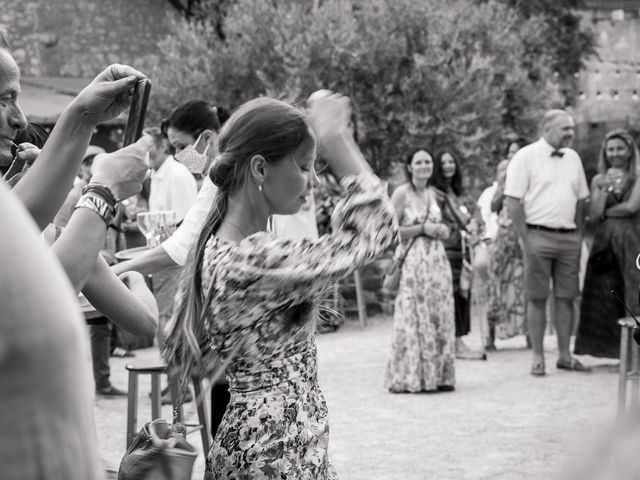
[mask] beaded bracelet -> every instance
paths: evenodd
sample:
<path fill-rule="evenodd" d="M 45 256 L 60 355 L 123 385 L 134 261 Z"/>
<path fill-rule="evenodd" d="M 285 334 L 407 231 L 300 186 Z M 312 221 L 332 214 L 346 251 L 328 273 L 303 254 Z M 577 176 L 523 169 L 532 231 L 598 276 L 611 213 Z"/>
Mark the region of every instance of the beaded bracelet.
<path fill-rule="evenodd" d="M 82 190 L 82 195 L 92 192 L 96 193 L 114 208 L 120 201 L 115 195 L 110 187 L 106 185 L 94 182 L 92 182 L 85 186 Z"/>
<path fill-rule="evenodd" d="M 82 195 L 74 208 L 87 208 L 97 213 L 105 223 L 107 227 L 110 225 L 114 215 L 115 209 L 102 197 L 93 192 Z"/>

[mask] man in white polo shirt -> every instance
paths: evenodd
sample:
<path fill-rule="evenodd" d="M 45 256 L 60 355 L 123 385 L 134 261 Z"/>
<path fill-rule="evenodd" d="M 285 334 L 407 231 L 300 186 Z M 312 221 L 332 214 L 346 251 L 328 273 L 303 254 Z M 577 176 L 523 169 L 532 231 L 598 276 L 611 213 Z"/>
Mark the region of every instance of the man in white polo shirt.
<path fill-rule="evenodd" d="M 579 295 L 579 264 L 581 247 L 584 200 L 590 196 L 582 164 L 578 154 L 569 147 L 574 136 L 575 123 L 571 115 L 562 110 L 550 110 L 544 116 L 542 123 L 542 137 L 537 141 L 520 149 L 511 160 L 508 167 L 504 192 L 506 205 L 523 247 L 525 263 L 525 280 L 527 300 L 527 318 L 533 351 L 532 375 L 539 376 L 545 375 L 543 343 L 546 321 L 546 302 L 549 295 L 550 278 L 552 279 L 555 301 L 555 316 L 559 355 L 556 368 L 584 372 L 590 370 L 570 355 L 570 340 L 572 321 L 572 300 Z"/>

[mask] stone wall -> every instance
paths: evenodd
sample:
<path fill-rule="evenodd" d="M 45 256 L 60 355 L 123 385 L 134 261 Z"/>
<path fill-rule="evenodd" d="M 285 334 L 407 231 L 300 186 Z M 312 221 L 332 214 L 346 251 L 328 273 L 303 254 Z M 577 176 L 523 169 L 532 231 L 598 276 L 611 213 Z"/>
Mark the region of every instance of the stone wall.
<path fill-rule="evenodd" d="M 113 63 L 134 63 L 137 58 L 157 51 L 158 40 L 166 33 L 169 17 L 178 15 L 166 0 L 3 0 L 0 12 L 0 25 L 8 30 L 13 54 L 25 76 L 50 76 L 91 77 L 107 65 Z"/>
<path fill-rule="evenodd" d="M 637 140 L 640 130 L 640 2 L 619 0 L 590 0 L 585 4 L 589 8 L 582 11 L 582 26 L 592 29 L 596 33 L 598 56 L 591 59 L 577 78 L 579 88 L 573 112 L 578 126 L 576 139 L 576 143 L 589 177 L 594 174 L 600 145 L 607 131 L 616 128 L 626 128 L 635 133 Z"/>

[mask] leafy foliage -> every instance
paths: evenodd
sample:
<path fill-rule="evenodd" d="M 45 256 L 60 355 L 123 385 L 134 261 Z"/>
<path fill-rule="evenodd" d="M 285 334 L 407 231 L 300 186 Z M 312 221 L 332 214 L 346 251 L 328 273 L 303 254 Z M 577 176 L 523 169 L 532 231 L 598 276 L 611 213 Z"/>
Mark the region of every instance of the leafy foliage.
<path fill-rule="evenodd" d="M 556 50 L 544 47 L 548 30 L 548 18 L 520 11 L 516 1 L 433 0 L 327 0 L 319 1 L 283 0 L 262 1 L 240 0 L 225 2 L 223 39 L 214 21 L 179 21 L 160 45 L 163 55 L 146 58 L 146 70 L 154 81 L 152 105 L 160 115 L 183 100 L 197 97 L 232 108 L 260 94 L 301 103 L 313 91 L 324 87 L 351 96 L 354 128 L 361 147 L 378 173 L 387 174 L 394 161 L 401 161 L 410 149 L 421 145 L 433 151 L 445 147 L 455 147 L 467 160 L 464 165 L 467 175 L 481 181 L 483 176 L 492 178 L 497 153 L 509 132 L 532 138 L 541 111 L 560 100 L 552 81 Z"/>

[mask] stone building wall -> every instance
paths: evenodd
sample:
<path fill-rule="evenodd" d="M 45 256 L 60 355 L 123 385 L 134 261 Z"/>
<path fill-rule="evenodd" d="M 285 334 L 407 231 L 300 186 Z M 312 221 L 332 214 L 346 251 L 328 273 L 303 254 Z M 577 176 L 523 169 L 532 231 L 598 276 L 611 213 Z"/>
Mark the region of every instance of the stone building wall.
<path fill-rule="evenodd" d="M 596 34 L 598 56 L 591 59 L 577 78 L 579 87 L 573 111 L 578 125 L 576 143 L 589 177 L 595 173 L 595 167 L 600 146 L 606 132 L 615 128 L 625 128 L 631 130 L 639 141 L 640 131 L 640 2 L 636 0 L 586 0 L 585 4 L 587 8 L 581 12 L 583 25 L 593 30 Z"/>
<path fill-rule="evenodd" d="M 25 76 L 43 76 L 90 77 L 112 62 L 134 63 L 137 58 L 157 51 L 158 40 L 167 32 L 169 17 L 178 15 L 166 0 L 4 0 L 0 12 L 0 25 L 8 30 L 13 54 Z"/>

